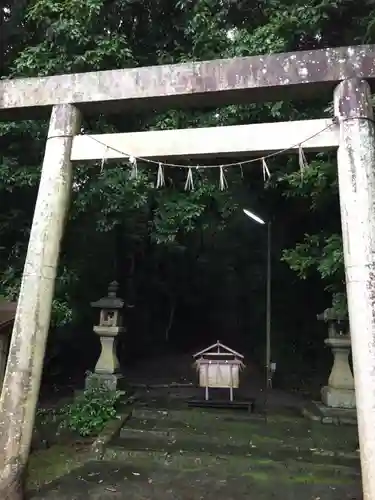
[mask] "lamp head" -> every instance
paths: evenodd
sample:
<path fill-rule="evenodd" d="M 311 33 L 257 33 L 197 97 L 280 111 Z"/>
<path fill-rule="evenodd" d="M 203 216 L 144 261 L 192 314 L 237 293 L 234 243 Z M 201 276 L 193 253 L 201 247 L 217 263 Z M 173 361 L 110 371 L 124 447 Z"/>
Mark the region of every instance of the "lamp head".
<path fill-rule="evenodd" d="M 252 219 L 256 222 L 261 224 L 265 224 L 266 222 L 258 216 L 252 212 L 246 209 L 243 209 L 243 211 L 245 214 L 247 216 Z"/>

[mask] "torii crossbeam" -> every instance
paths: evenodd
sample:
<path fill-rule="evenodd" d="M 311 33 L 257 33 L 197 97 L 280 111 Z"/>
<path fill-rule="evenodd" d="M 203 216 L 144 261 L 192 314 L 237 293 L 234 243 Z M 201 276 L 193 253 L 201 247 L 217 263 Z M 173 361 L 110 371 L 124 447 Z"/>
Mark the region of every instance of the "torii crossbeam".
<path fill-rule="evenodd" d="M 375 500 L 375 319 L 374 308 L 375 286 L 375 140 L 370 90 L 375 81 L 375 45 L 369 45 L 171 65 L 151 67 L 0 81 L 0 120 L 22 118 L 33 119 L 50 113 L 50 122 L 40 183 L 22 281 L 1 400 L 0 469 L 0 498 L 7 498 L 7 489 L 23 477 L 30 445 L 49 323 L 60 244 L 72 186 L 72 144 L 79 131 L 82 112 L 86 114 L 122 112 L 128 108 L 202 107 L 297 98 L 307 99 L 326 92 L 328 96 L 334 90 L 335 117 L 339 126 L 338 149 L 338 171 L 347 289 L 357 404 L 364 496 L 366 500 Z"/>
<path fill-rule="evenodd" d="M 342 79 L 354 77 L 374 82 L 375 76 L 375 45 L 367 45 L 317 50 L 188 63 L 53 76 L 0 81 L 0 118 L 20 116 L 24 118 L 34 118 L 49 112 L 52 106 L 60 104 L 73 104 L 86 114 L 105 113 L 120 113 L 127 109 L 144 108 L 149 109 L 193 106 L 204 107 L 211 106 L 216 107 L 230 104 L 303 98 L 311 98 L 322 92 L 329 93 Z"/>

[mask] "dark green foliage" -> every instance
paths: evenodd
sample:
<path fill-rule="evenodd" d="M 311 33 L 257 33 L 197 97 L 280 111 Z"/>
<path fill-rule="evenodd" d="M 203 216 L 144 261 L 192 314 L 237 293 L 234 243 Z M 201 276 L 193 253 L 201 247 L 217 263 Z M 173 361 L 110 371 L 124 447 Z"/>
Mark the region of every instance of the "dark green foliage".
<path fill-rule="evenodd" d="M 120 391 L 110 391 L 103 388 L 98 387 L 83 391 L 82 395 L 76 397 L 72 403 L 66 405 L 61 409 L 60 416 L 60 427 L 69 429 L 83 437 L 90 436 L 96 436 L 104 427 L 107 422 L 116 418 L 117 414 L 117 406 L 120 398 L 124 393 Z"/>
<path fill-rule="evenodd" d="M 344 302 L 344 280 L 335 157 L 318 155 L 310 158 L 302 181 L 295 157 L 279 157 L 269 163 L 274 176 L 267 190 L 263 190 L 260 168 L 250 167 L 242 178 L 238 170 L 227 173 L 230 190 L 219 192 L 217 171 L 195 173 L 195 192 L 183 192 L 186 170 L 166 169 L 166 188 L 155 190 L 156 168 L 140 165 L 138 179 L 130 179 L 129 170 L 122 162 L 109 165 L 75 165 L 75 187 L 58 276 L 53 311 L 54 325 L 90 319 L 89 302 L 103 294 L 108 282 L 115 277 L 121 282 L 127 304 L 133 306 L 132 318 L 147 331 L 159 323 L 163 332 L 172 308 L 200 307 L 200 311 L 211 307 L 210 318 L 225 306 L 228 317 L 245 318 L 251 304 L 255 316 L 262 314 L 264 240 L 260 229 L 243 220 L 239 210 L 244 205 L 270 213 L 275 220 L 274 279 L 278 284 L 293 279 L 280 258 L 301 278 L 318 276 L 340 308 Z M 3 2 L 1 37 L 1 75 L 9 77 L 42 75 L 115 68 L 326 47 L 374 41 L 375 20 L 372 0 L 311 0 L 307 1 L 271 0 L 260 2 L 201 0 L 125 0 L 117 1 L 91 0 L 34 0 L 30 2 Z M 43 122 L 12 122 L 0 124 L 0 295 L 13 298 L 17 296 L 39 178 L 47 124 Z M 129 113 L 125 116 L 95 118 L 85 122 L 85 130 L 99 132 L 178 128 L 322 117 L 326 113 L 329 98 L 318 96 L 315 101 L 307 103 L 290 102 L 228 107 L 218 110 Z M 282 289 L 273 298 L 283 308 L 290 309 L 298 296 L 288 302 Z M 252 320 L 246 319 L 240 327 L 247 332 Z M 159 313 L 158 322 L 149 320 Z"/>

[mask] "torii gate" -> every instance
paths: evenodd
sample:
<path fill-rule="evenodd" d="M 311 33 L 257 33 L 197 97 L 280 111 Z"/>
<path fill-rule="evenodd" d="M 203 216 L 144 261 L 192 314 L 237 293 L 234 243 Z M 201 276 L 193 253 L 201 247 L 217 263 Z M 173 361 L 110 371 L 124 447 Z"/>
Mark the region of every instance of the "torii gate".
<path fill-rule="evenodd" d="M 7 498 L 6 488 L 15 488 L 10 484 L 20 480 L 27 461 L 47 335 L 60 245 L 72 187 L 72 160 L 88 160 L 117 156 L 109 150 L 106 154 L 86 137 L 78 136 L 81 114 L 104 112 L 121 112 L 138 107 L 158 109 L 168 106 L 217 106 L 258 101 L 271 101 L 289 98 L 308 98 L 321 91 L 334 91 L 334 105 L 337 128 L 328 130 L 305 145 L 306 149 L 338 149 L 338 173 L 347 289 L 357 404 L 364 498 L 375 500 L 375 273 L 375 135 L 369 83 L 375 82 L 375 45 L 371 45 L 151 67 L 0 81 L 0 119 L 37 118 L 50 113 L 50 122 L 40 183 L 23 275 L 1 400 L 0 473 L 0 493 Z M 320 120 L 302 122 L 225 127 L 211 129 L 121 134 L 101 137 L 102 142 L 116 144 L 131 154 L 148 157 L 190 155 L 221 155 L 238 152 L 245 155 L 287 148 L 310 135 L 313 130 L 319 131 L 324 123 Z M 12 456 L 18 457 L 16 463 L 9 462 Z"/>

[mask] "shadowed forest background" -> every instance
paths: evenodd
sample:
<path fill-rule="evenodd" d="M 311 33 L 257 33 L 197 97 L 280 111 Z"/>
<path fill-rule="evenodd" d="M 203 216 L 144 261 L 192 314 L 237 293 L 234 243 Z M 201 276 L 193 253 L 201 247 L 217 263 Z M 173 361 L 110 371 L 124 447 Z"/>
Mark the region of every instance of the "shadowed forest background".
<path fill-rule="evenodd" d="M 301 177 L 297 154 L 281 155 L 267 161 L 272 177 L 265 185 L 260 162 L 226 171 L 228 189 L 220 192 L 218 169 L 194 172 L 195 191 L 184 191 L 186 169 L 165 169 L 166 187 L 155 189 L 156 167 L 138 165 L 138 176 L 134 179 L 126 162 L 103 164 L 76 164 L 72 202 L 63 245 L 53 307 L 52 326 L 45 364 L 45 382 L 60 384 L 93 368 L 100 345 L 91 329 L 95 320 L 89 303 L 106 294 L 108 283 L 115 278 L 120 284 L 120 294 L 125 300 L 124 320 L 127 330 L 118 349 L 122 365 L 131 365 L 138 356 L 155 356 L 167 351 L 194 352 L 218 339 L 243 352 L 255 364 L 263 367 L 265 342 L 266 229 L 243 216 L 243 206 L 272 221 L 272 357 L 278 364 L 276 383 L 299 389 L 320 387 L 327 377 L 332 355 L 323 347 L 327 328 L 316 320 L 316 315 L 332 305 L 338 310 L 346 310 L 341 233 L 335 155 L 320 154 L 308 156 L 308 166 Z M 321 48 L 375 42 L 374 1 L 370 0 L 243 1 L 207 0 L 68 0 L 1 2 L 0 55 L 0 74 L 4 79 L 143 66 Z M 0 122 L 0 296 L 14 300 L 18 294 L 40 174 L 48 121 Z M 331 94 L 309 102 L 281 102 L 200 110 L 172 110 L 161 114 L 151 109 L 117 116 L 100 116 L 85 120 L 83 131 L 101 133 L 227 125 L 331 117 Z"/>

